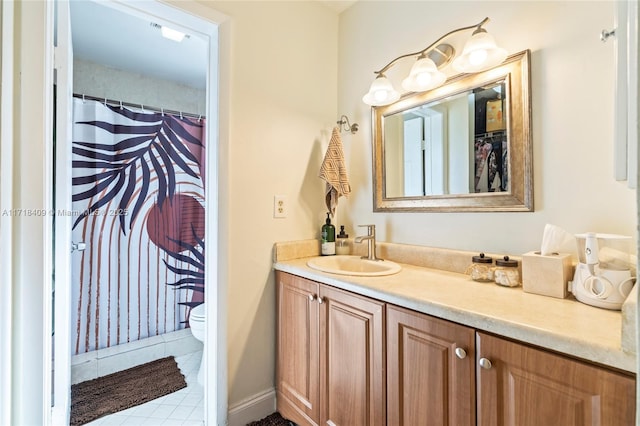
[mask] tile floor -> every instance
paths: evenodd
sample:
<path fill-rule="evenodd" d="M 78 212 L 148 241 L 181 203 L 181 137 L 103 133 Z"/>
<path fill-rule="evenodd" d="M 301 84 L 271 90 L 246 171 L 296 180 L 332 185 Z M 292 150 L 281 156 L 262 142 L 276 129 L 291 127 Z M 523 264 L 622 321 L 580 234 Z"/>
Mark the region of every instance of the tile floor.
<path fill-rule="evenodd" d="M 176 392 L 135 407 L 97 419 L 86 425 L 114 426 L 118 425 L 139 426 L 145 425 L 158 426 L 172 425 L 179 426 L 199 426 L 204 425 L 204 388 L 197 383 L 197 375 L 200 365 L 202 351 L 176 357 L 176 361 L 187 382 L 187 387 Z"/>

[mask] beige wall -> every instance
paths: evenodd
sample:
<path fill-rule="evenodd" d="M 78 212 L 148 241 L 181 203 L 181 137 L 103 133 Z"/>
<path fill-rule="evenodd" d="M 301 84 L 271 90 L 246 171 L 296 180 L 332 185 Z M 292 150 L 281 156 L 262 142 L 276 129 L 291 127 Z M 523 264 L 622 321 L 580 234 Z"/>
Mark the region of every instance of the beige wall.
<path fill-rule="evenodd" d="M 319 2 L 306 1 L 288 2 L 231 2 L 205 2 L 230 18 L 230 61 L 228 165 L 229 173 L 219 178 L 229 191 L 229 203 L 223 207 L 229 215 L 228 227 L 229 247 L 226 260 L 228 271 L 228 331 L 229 401 L 231 405 L 274 386 L 275 364 L 275 291 L 271 252 L 273 242 L 317 237 L 323 221 L 323 185 L 317 175 L 328 141 L 330 129 L 337 119 L 337 50 L 338 16 Z M 273 198 L 275 194 L 287 196 L 288 218 L 273 219 Z"/>
<path fill-rule="evenodd" d="M 612 178 L 613 93 L 614 81 L 613 43 L 601 44 L 598 35 L 602 29 L 613 27 L 614 2 L 472 2 L 420 1 L 416 2 L 360 1 L 340 15 L 340 39 L 338 101 L 339 110 L 361 124 L 361 129 L 345 147 L 353 192 L 348 202 L 341 205 L 341 211 L 349 217 L 345 222 L 352 231 L 355 224 L 373 223 L 378 225 L 380 239 L 392 242 L 503 253 L 520 254 L 538 247 L 544 225 L 551 222 L 573 233 L 592 231 L 616 233 L 636 236 L 635 192 Z M 370 109 L 361 100 L 374 76 L 373 72 L 397 56 L 422 49 L 450 30 L 478 22 L 485 16 L 492 18 L 486 28 L 512 54 L 529 48 L 532 52 L 531 71 L 532 79 L 534 179 L 535 213 L 372 213 L 372 191 Z M 397 88 L 402 77 L 398 76 L 395 81 Z"/>

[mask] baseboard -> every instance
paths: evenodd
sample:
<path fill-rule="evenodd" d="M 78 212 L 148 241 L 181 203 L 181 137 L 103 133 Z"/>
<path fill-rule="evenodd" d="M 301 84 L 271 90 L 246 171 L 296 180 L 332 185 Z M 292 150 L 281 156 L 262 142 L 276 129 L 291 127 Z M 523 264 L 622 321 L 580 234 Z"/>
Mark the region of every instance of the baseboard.
<path fill-rule="evenodd" d="M 228 426 L 245 426 L 249 423 L 263 418 L 275 412 L 276 408 L 276 393 L 274 388 L 272 388 L 261 392 L 246 399 L 230 406 L 228 416 Z"/>

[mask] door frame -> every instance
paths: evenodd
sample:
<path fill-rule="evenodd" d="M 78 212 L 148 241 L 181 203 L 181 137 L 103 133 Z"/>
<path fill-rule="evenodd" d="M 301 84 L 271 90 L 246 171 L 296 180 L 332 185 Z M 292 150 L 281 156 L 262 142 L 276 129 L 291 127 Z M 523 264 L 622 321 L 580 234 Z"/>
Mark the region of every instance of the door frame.
<path fill-rule="evenodd" d="M 226 215 L 219 216 L 220 205 L 219 198 L 227 192 L 219 182 L 220 166 L 225 163 L 220 160 L 220 153 L 226 152 L 227 118 L 226 113 L 221 113 L 220 105 L 228 104 L 227 92 L 222 95 L 220 89 L 228 79 L 229 73 L 221 68 L 220 54 L 226 57 L 229 43 L 228 17 L 214 10 L 190 1 L 172 5 L 158 1 L 132 2 L 124 0 L 109 0 L 100 2 L 129 14 L 175 24 L 192 32 L 200 33 L 209 39 L 209 44 L 206 91 L 206 115 L 208 124 L 206 128 L 207 151 L 206 156 L 207 165 L 206 200 L 212 206 L 206 208 L 205 229 L 205 240 L 210 242 L 205 253 L 205 282 L 210 291 L 204 292 L 207 312 L 212 306 L 216 315 L 208 315 L 205 327 L 205 343 L 208 355 L 205 364 L 205 425 L 225 425 L 227 421 L 226 308 L 226 265 L 218 260 L 218 251 L 225 252 L 226 242 L 220 239 L 219 231 L 226 228 L 219 222 L 227 220 Z M 56 422 L 68 418 L 70 407 L 70 398 L 56 399 L 64 406 L 52 405 L 51 395 L 45 392 L 45 407 L 51 406 L 51 413 L 55 418 L 49 417 L 44 419 Z M 57 344 L 70 345 L 70 327 L 59 330 L 57 326 L 55 332 Z M 65 296 L 70 295 L 70 285 L 62 291 L 64 298 L 56 297 L 56 309 L 68 309 Z M 70 374 L 63 372 L 54 373 L 55 380 L 68 381 L 62 387 L 70 390 Z M 70 264 L 70 250 L 63 250 L 55 253 L 61 257 L 55 261 Z M 51 340 L 45 334 L 44 351 L 45 357 L 51 353 Z M 67 365 L 70 370 L 70 351 L 61 351 L 69 359 L 56 361 L 56 365 Z M 45 283 L 45 300 L 51 296 L 52 280 Z M 47 176 L 46 191 L 51 191 L 53 187 L 52 176 Z M 53 58 L 53 43 L 46 47 L 46 56 Z M 53 92 L 45 94 L 47 104 L 53 104 Z M 50 33 L 54 30 L 52 22 Z M 48 363 L 45 358 L 45 370 Z"/>
<path fill-rule="evenodd" d="M 56 76 L 57 90 L 54 94 L 54 99 L 47 105 L 55 105 L 55 118 L 50 125 L 55 126 L 55 142 L 50 155 L 53 174 L 47 174 L 47 179 L 52 179 L 51 183 L 46 184 L 45 191 L 51 191 L 50 196 L 53 214 L 46 218 L 52 229 L 50 233 L 53 239 L 53 278 L 47 294 L 55 301 L 52 305 L 53 315 L 53 324 L 44 330 L 53 329 L 53 334 L 49 340 L 51 347 L 46 347 L 45 354 L 53 354 L 52 365 L 45 370 L 47 376 L 51 376 L 53 389 L 51 397 L 51 405 L 50 422 L 56 425 L 64 425 L 69 423 L 71 397 L 70 393 L 71 387 L 70 371 L 71 349 L 70 333 L 71 329 L 71 285 L 71 238 L 60 238 L 55 236 L 71 235 L 71 216 L 58 214 L 58 210 L 71 210 L 71 151 L 70 147 L 72 127 L 72 99 L 73 59 L 71 39 L 69 0 L 60 0 L 55 2 L 56 35 L 54 33 L 54 75 Z M 55 182 L 69 182 L 69 185 L 56 185 Z"/>
<path fill-rule="evenodd" d="M 14 69 L 13 65 L 14 51 L 14 2 L 1 2 L 0 7 L 1 30 L 0 63 L 0 80 L 1 84 L 0 113 L 0 189 L 0 255 L 0 305 L 0 424 L 10 424 L 12 408 L 12 318 L 13 314 L 12 303 L 12 281 L 13 272 L 12 265 L 13 223 L 11 215 L 1 213 L 13 210 L 13 125 Z"/>

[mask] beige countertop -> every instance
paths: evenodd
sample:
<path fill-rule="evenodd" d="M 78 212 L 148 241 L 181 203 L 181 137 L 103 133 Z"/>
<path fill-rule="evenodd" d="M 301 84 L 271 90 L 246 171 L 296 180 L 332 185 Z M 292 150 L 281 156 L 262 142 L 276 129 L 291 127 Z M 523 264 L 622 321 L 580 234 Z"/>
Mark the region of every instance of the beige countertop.
<path fill-rule="evenodd" d="M 561 299 L 524 292 L 521 287 L 509 288 L 490 283 L 479 283 L 462 273 L 402 263 L 402 271 L 393 275 L 377 277 L 363 277 L 329 274 L 308 267 L 306 263 L 310 257 L 278 256 L 276 247 L 275 269 L 296 275 L 369 297 L 468 326 L 601 364 L 630 372 L 636 372 L 636 354 L 623 351 L 622 346 L 622 313 L 593 307 L 570 299 Z M 297 255 L 310 253 L 298 250 Z"/>

